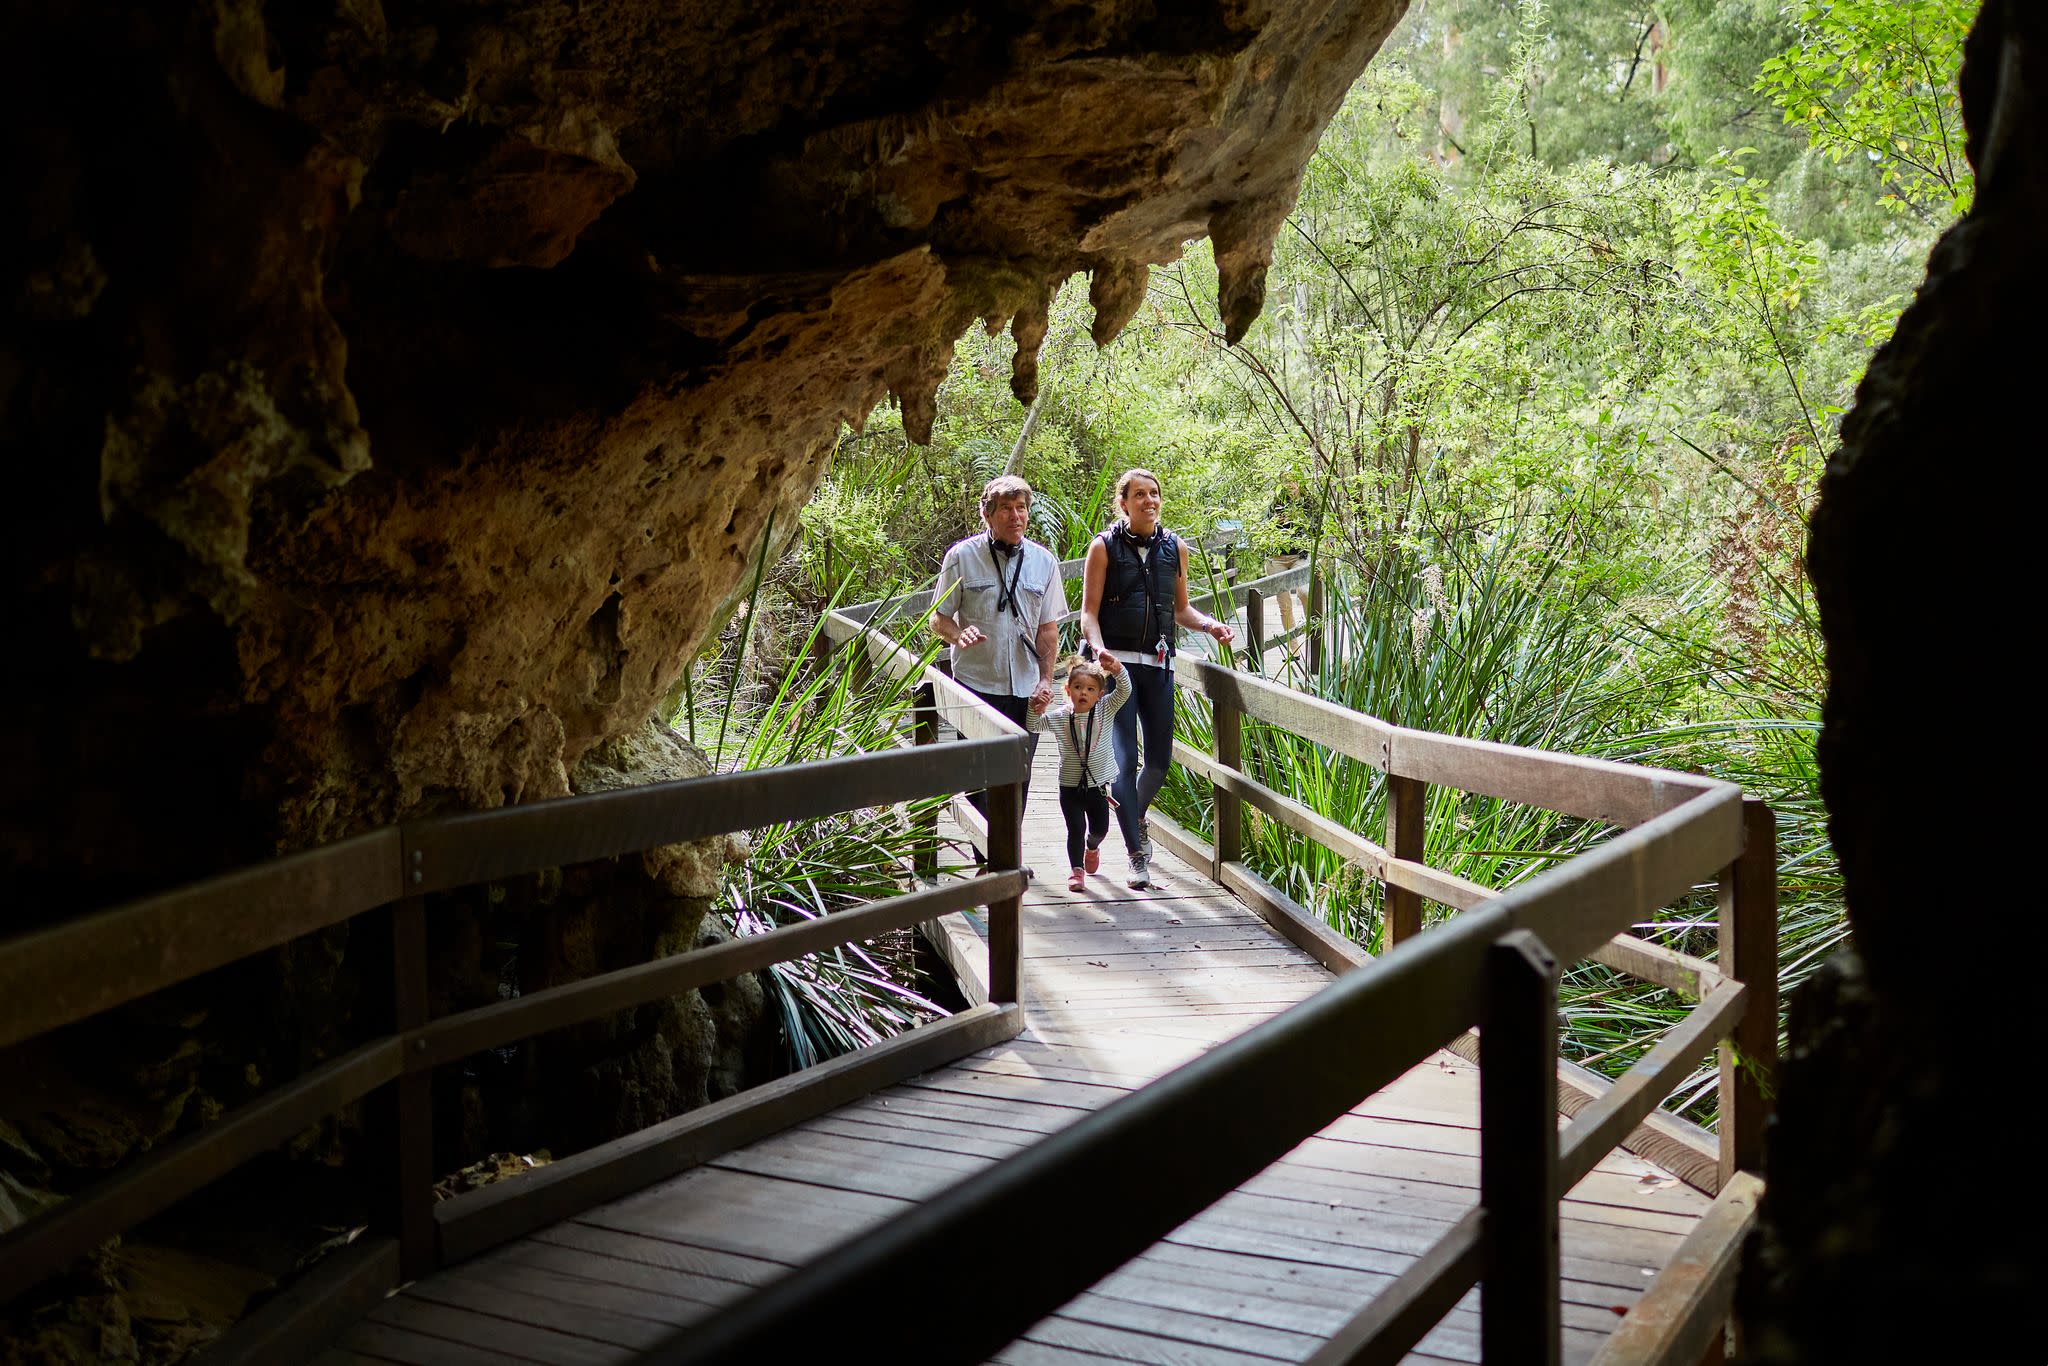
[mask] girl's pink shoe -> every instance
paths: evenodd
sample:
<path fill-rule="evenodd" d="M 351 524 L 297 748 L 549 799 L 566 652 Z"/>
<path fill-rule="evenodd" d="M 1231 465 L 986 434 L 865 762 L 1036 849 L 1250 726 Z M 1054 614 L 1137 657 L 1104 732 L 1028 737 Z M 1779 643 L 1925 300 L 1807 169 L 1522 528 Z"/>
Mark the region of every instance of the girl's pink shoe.
<path fill-rule="evenodd" d="M 1082 868 L 1076 868 L 1071 870 L 1068 886 L 1071 892 L 1080 893 L 1084 891 L 1086 874 Z"/>
<path fill-rule="evenodd" d="M 1085 850 L 1083 867 L 1086 872 L 1091 874 L 1099 871 L 1100 859 L 1099 848 L 1091 847 Z"/>

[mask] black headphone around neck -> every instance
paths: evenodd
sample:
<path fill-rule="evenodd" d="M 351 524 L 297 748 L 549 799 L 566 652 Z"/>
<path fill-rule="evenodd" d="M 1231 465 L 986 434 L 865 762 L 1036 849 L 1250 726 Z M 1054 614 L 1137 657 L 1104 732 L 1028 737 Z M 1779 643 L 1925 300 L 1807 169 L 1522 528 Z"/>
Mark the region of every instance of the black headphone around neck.
<path fill-rule="evenodd" d="M 1141 535 L 1132 530 L 1127 521 L 1121 519 L 1115 523 L 1115 529 L 1122 538 L 1131 544 L 1140 547 L 1149 548 L 1157 544 L 1163 531 L 1163 527 L 1157 527 L 1149 534 Z"/>

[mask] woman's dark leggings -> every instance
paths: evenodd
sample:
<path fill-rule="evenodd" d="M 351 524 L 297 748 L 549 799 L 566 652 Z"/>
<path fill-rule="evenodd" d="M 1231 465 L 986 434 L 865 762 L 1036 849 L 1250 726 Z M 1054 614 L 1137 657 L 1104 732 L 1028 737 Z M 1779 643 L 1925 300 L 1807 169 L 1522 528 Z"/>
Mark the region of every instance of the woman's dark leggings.
<path fill-rule="evenodd" d="M 1066 822 L 1068 862 L 1068 868 L 1082 868 L 1085 849 L 1099 846 L 1108 831 L 1109 811 L 1105 790 L 1100 787 L 1072 787 L 1060 786 L 1059 793 L 1061 810 Z"/>
<path fill-rule="evenodd" d="M 1171 761 L 1174 732 L 1174 676 L 1170 668 L 1125 664 L 1132 682 L 1132 696 L 1113 718 L 1112 744 L 1119 771 L 1111 790 L 1118 803 L 1116 814 L 1127 848 L 1136 849 L 1140 830 L 1149 808 L 1166 779 Z M 1138 729 L 1143 726 L 1143 768 L 1138 767 Z"/>

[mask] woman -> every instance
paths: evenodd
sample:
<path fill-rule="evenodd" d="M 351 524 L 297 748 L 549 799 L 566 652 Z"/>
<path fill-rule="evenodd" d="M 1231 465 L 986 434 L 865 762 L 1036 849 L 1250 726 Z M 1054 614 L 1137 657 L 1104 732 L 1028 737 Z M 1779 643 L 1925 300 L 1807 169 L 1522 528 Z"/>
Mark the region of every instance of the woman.
<path fill-rule="evenodd" d="M 1175 625 L 1203 631 L 1222 643 L 1234 640 L 1234 629 L 1191 607 L 1188 596 L 1187 561 L 1180 539 L 1160 525 L 1162 494 L 1158 478 L 1146 469 L 1127 470 L 1115 489 L 1120 520 L 1091 543 L 1086 556 L 1081 624 L 1085 641 L 1128 666 L 1132 698 L 1114 716 L 1112 738 L 1119 773 L 1111 789 L 1130 864 L 1129 885 L 1135 889 L 1150 886 L 1152 851 L 1146 816 L 1168 773 L 1173 745 L 1175 689 L 1172 662 Z M 1139 767 L 1138 732 L 1143 729 L 1143 762 Z"/>

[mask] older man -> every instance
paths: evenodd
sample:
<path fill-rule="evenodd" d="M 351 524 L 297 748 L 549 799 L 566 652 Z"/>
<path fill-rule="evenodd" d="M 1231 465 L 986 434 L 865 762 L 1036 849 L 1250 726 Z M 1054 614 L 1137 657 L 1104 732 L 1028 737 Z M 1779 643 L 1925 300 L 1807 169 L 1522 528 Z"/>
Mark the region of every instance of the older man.
<path fill-rule="evenodd" d="M 1058 561 L 1047 547 L 1026 539 L 1032 490 L 1022 478 L 1005 475 L 990 481 L 981 492 L 980 511 L 987 531 L 956 542 L 945 554 L 936 584 L 931 629 L 951 646 L 953 677 L 1023 729 L 1033 700 L 1048 701 L 1052 696 L 1059 623 L 1068 611 Z M 986 815 L 986 793 L 973 793 L 969 799 Z"/>

